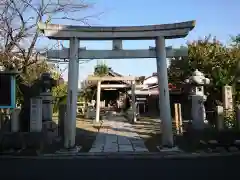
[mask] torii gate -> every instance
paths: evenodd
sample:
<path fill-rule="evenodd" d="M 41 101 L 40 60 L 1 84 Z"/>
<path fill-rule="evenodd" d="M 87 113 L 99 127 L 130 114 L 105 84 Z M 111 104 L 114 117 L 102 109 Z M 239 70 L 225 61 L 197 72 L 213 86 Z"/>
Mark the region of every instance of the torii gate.
<path fill-rule="evenodd" d="M 79 63 L 79 59 L 109 59 L 132 58 L 156 58 L 157 62 L 157 72 L 160 85 L 158 86 L 159 90 L 160 118 L 162 122 L 162 131 L 163 129 L 162 142 L 162 146 L 173 146 L 172 119 L 170 109 L 169 91 L 168 86 L 167 63 L 166 58 L 177 55 L 178 52 L 180 56 L 186 56 L 188 52 L 176 51 L 169 48 L 165 48 L 165 39 L 182 38 L 188 35 L 188 34 L 195 26 L 195 21 L 189 21 L 185 22 L 159 25 L 137 26 L 107 27 L 97 27 L 75 26 L 39 23 L 38 27 L 49 39 L 64 40 L 70 40 L 70 48 L 65 50 L 48 52 L 48 58 L 65 59 L 69 59 L 68 80 L 67 115 L 67 119 L 69 122 L 66 134 L 64 145 L 67 149 L 75 146 L 76 125 L 76 115 L 77 93 L 78 85 Z M 88 50 L 79 48 L 79 40 L 113 40 L 113 50 Z M 122 40 L 151 40 L 155 40 L 156 47 L 145 50 L 122 50 Z"/>

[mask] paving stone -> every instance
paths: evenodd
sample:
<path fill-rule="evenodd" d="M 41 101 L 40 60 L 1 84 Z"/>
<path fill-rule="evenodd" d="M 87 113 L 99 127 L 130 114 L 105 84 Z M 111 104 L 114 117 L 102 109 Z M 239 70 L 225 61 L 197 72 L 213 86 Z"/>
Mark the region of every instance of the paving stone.
<path fill-rule="evenodd" d="M 116 135 L 110 135 L 106 137 L 106 141 L 109 142 L 117 142 L 118 138 L 118 136 Z"/>
<path fill-rule="evenodd" d="M 144 144 L 144 141 L 141 139 L 131 139 L 131 142 L 134 144 Z"/>
<path fill-rule="evenodd" d="M 130 140 L 126 137 L 123 137 L 119 136 L 118 139 L 118 144 L 121 145 L 131 145 L 131 144 Z"/>
<path fill-rule="evenodd" d="M 106 135 L 99 135 L 96 137 L 96 141 L 105 141 L 106 137 Z"/>
<path fill-rule="evenodd" d="M 99 144 L 101 145 L 96 144 L 98 145 L 93 145 L 92 148 L 104 149 L 102 148 L 104 148 L 104 144 Z"/>
<path fill-rule="evenodd" d="M 140 144 L 132 144 L 133 148 L 146 148 L 144 143 Z"/>
<path fill-rule="evenodd" d="M 137 152 L 148 152 L 148 149 L 144 147 L 134 147 L 134 151 Z"/>
<path fill-rule="evenodd" d="M 181 150 L 177 147 L 167 148 L 163 148 L 159 146 L 156 147 L 162 152 L 166 152 L 175 153 L 181 152 Z"/>
<path fill-rule="evenodd" d="M 104 152 L 118 152 L 118 147 L 114 147 L 116 148 L 107 148 L 102 151 Z"/>
<path fill-rule="evenodd" d="M 227 151 L 226 148 L 222 147 L 217 147 L 214 149 L 218 152 L 226 152 Z"/>
<path fill-rule="evenodd" d="M 100 152 L 104 151 L 102 150 L 104 149 L 95 148 L 91 148 L 89 152 L 95 153 Z"/>
<path fill-rule="evenodd" d="M 228 148 L 228 151 L 233 152 L 239 151 L 239 149 L 237 148 L 238 147 L 232 146 Z"/>
<path fill-rule="evenodd" d="M 137 133 L 134 132 L 134 128 L 131 124 L 127 122 L 123 122 L 124 118 L 120 116 L 119 117 L 113 116 L 108 116 L 109 120 L 105 120 L 102 125 L 103 127 L 107 127 L 109 128 L 100 129 L 100 131 L 97 136 L 95 141 L 90 151 L 91 152 L 134 152 L 132 151 L 141 152 L 146 152 L 148 151 L 146 147 L 145 146 L 144 142 Z"/>
<path fill-rule="evenodd" d="M 108 143 L 104 145 L 104 149 L 107 148 L 105 149 L 111 148 L 109 149 L 113 148 L 118 147 L 118 144 L 116 143 Z"/>
<path fill-rule="evenodd" d="M 119 145 L 119 152 L 133 152 L 134 150 L 132 146 L 130 145 Z"/>
<path fill-rule="evenodd" d="M 214 150 L 212 148 L 208 148 L 204 151 L 207 153 L 212 153 Z"/>
<path fill-rule="evenodd" d="M 214 145 L 218 144 L 218 141 L 216 140 L 209 140 L 208 143 Z"/>
<path fill-rule="evenodd" d="M 206 141 L 202 140 L 200 140 L 199 143 L 205 145 L 207 145 Z"/>
<path fill-rule="evenodd" d="M 240 145 L 240 140 L 235 140 L 234 144 L 236 145 Z"/>

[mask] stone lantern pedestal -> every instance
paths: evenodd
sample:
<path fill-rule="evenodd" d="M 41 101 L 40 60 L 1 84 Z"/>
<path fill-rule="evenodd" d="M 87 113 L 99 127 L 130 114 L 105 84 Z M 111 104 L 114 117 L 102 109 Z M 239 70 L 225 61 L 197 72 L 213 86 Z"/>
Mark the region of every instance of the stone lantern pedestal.
<path fill-rule="evenodd" d="M 195 129 L 200 129 L 198 130 L 204 129 L 206 120 L 206 115 L 204 103 L 205 102 L 207 98 L 205 94 L 204 96 L 204 86 L 210 84 L 210 80 L 207 78 L 206 78 L 204 74 L 197 70 L 195 70 L 192 75 L 192 76 L 185 80 L 186 83 L 191 85 L 191 89 L 190 96 L 192 103 L 191 101 L 192 106 L 191 110 L 192 120 L 192 127 Z"/>

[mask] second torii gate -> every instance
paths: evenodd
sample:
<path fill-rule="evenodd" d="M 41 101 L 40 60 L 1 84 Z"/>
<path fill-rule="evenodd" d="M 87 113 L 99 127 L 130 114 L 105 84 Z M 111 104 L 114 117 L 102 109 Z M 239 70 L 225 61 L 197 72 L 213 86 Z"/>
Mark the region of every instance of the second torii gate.
<path fill-rule="evenodd" d="M 77 95 L 78 85 L 79 63 L 79 59 L 111 59 L 134 58 L 157 58 L 157 69 L 159 88 L 160 118 L 162 122 L 162 146 L 173 146 L 172 119 L 170 109 L 169 91 L 168 86 L 167 64 L 166 57 L 183 56 L 187 56 L 187 50 L 173 50 L 175 49 L 165 47 L 165 39 L 181 38 L 187 36 L 189 32 L 195 27 L 195 21 L 188 21 L 186 22 L 168 24 L 143 26 L 101 27 L 72 26 L 53 24 L 38 23 L 38 28 L 44 32 L 45 36 L 51 39 L 62 40 L 70 40 L 70 48 L 60 51 L 52 51 L 48 52 L 48 58 L 63 59 L 69 59 L 68 79 L 68 90 L 67 113 L 68 127 L 64 144 L 67 149 L 75 146 L 76 124 L 76 113 Z M 79 40 L 113 40 L 113 50 L 88 50 L 79 48 Z M 155 40 L 156 47 L 145 50 L 122 50 L 122 40 Z"/>
<path fill-rule="evenodd" d="M 137 79 L 136 77 L 132 76 L 113 77 L 109 76 L 105 76 L 101 77 L 97 76 L 88 76 L 87 79 L 87 81 L 97 81 L 97 94 L 96 111 L 96 122 L 99 122 L 100 116 L 100 100 L 101 88 L 113 88 L 130 87 L 131 85 L 132 99 L 132 108 L 133 114 L 132 121 L 133 123 L 136 122 L 136 114 L 135 97 L 135 89 L 137 88 L 144 87 L 144 85 L 136 85 L 135 82 Z M 131 82 L 131 84 L 130 86 L 125 84 L 101 84 L 102 81 L 120 81 L 118 80 L 129 81 Z"/>

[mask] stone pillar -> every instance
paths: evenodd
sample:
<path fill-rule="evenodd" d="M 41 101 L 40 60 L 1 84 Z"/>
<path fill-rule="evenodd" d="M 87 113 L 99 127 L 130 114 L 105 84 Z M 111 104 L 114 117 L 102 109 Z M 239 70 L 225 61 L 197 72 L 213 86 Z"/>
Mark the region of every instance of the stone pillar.
<path fill-rule="evenodd" d="M 78 52 L 79 44 L 79 40 L 76 38 L 70 38 L 70 55 L 68 71 L 68 86 L 67 105 L 67 123 L 65 123 L 66 132 L 64 140 L 64 147 L 67 148 L 71 148 L 75 147 L 76 124 L 76 114 L 77 104 L 78 86 L 79 66 Z"/>
<path fill-rule="evenodd" d="M 192 102 L 192 107 L 191 111 L 192 115 L 192 120 L 193 118 L 192 124 L 194 129 L 201 129 L 201 130 L 205 128 L 205 122 L 204 122 L 206 114 L 205 116 L 205 108 L 204 103 L 205 99 L 204 96 L 198 95 L 193 95 L 191 96 Z"/>
<path fill-rule="evenodd" d="M 30 132 L 41 132 L 42 130 L 42 99 L 39 97 L 35 97 L 37 98 L 31 98 L 30 103 L 31 103 L 30 118 Z"/>
<path fill-rule="evenodd" d="M 22 109 L 16 108 L 15 109 L 14 108 L 12 112 L 11 123 L 11 132 L 19 132 L 20 126 L 20 122 L 18 121 L 20 121 L 19 117 L 20 111 Z"/>
<path fill-rule="evenodd" d="M 52 121 L 53 108 L 52 107 L 52 93 L 50 92 L 43 92 L 39 95 L 42 97 L 42 104 L 43 108 L 42 113 L 43 117 L 43 121 Z"/>
<path fill-rule="evenodd" d="M 99 123 L 100 117 L 100 105 L 101 101 L 100 103 L 101 99 L 101 81 L 98 81 L 97 84 L 97 94 L 96 109 L 96 120 L 95 118 L 96 123 Z"/>
<path fill-rule="evenodd" d="M 233 92 L 232 86 L 224 86 L 223 89 L 223 107 L 225 112 L 225 116 L 229 117 L 230 116 L 232 115 L 233 111 L 233 95 L 231 94 L 233 94 L 232 90 Z"/>
<path fill-rule="evenodd" d="M 160 115 L 160 119 L 162 123 L 162 145 L 171 147 L 173 146 L 173 142 L 172 121 L 169 94 L 168 82 L 167 65 L 166 55 L 165 44 L 165 38 L 163 37 L 157 37 L 155 41 L 156 45 L 157 67 L 158 85 L 159 89 L 159 99 Z"/>
<path fill-rule="evenodd" d="M 131 91 L 132 105 L 132 123 L 135 123 L 137 119 L 136 116 L 136 102 L 135 99 L 136 101 L 135 93 L 136 87 L 135 83 L 137 82 L 133 81 L 131 83 Z"/>

